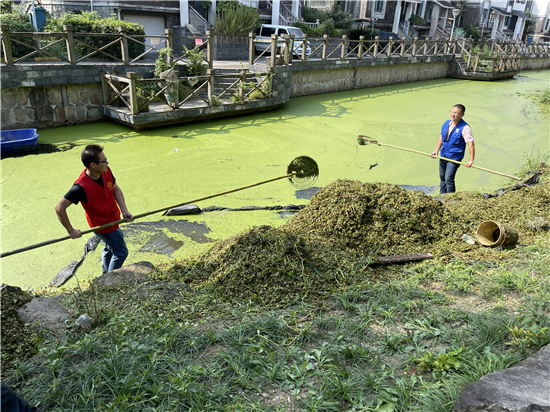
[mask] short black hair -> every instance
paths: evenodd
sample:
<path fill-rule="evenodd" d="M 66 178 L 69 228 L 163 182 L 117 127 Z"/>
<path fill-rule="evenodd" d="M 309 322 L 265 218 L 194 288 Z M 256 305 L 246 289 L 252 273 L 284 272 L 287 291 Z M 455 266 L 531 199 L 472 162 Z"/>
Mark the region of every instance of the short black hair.
<path fill-rule="evenodd" d="M 459 108 L 462 112 L 462 114 L 465 114 L 465 110 L 466 110 L 465 106 L 461 104 L 457 104 L 452 107 L 454 107 Z"/>
<path fill-rule="evenodd" d="M 97 163 L 99 162 L 99 154 L 105 149 L 101 146 L 96 144 L 88 145 L 84 149 L 81 154 L 81 158 L 82 162 L 87 169 L 92 162 Z"/>

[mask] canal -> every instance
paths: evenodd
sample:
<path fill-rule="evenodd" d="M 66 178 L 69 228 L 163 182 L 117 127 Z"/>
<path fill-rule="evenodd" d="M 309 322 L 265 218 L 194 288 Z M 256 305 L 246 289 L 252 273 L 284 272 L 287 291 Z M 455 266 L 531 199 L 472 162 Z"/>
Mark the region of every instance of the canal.
<path fill-rule="evenodd" d="M 441 125 L 448 117 L 451 106 L 458 103 L 466 105 L 465 120 L 471 125 L 476 143 L 476 165 L 509 174 L 517 173 L 525 154 L 549 153 L 549 114 L 524 95 L 543 90 L 549 86 L 550 70 L 523 72 L 513 79 L 494 82 L 482 82 L 442 79 L 296 98 L 275 111 L 208 122 L 181 125 L 140 132 L 109 122 L 39 131 L 42 153 L 1 159 L 2 218 L 2 252 L 67 235 L 55 215 L 54 207 L 83 170 L 79 155 L 85 145 L 95 143 L 103 145 L 117 182 L 123 190 L 130 211 L 135 214 L 157 209 L 283 175 L 292 159 L 303 154 L 315 158 L 321 174 L 314 187 L 322 187 L 337 179 L 352 179 L 367 182 L 386 182 L 430 191 L 438 186 L 438 161 L 428 157 L 388 148 L 356 145 L 357 134 L 367 135 L 381 142 L 425 152 L 434 151 Z M 228 237 L 255 225 L 280 225 L 291 217 L 292 213 L 273 211 L 218 211 L 189 216 L 150 216 L 122 226 L 131 252 L 126 264 L 147 260 L 157 264 L 198 253 L 215 240 Z M 2 282 L 36 290 L 47 285 L 60 270 L 82 256 L 89 234 L 80 239 L 65 241 L 1 259 Z M 201 208 L 214 205 L 223 207 L 305 205 L 315 190 L 299 191 L 283 179 L 272 183 L 198 203 Z M 508 184 L 508 179 L 473 169 L 460 168 L 457 177 L 457 189 L 489 192 Z M 100 274 L 101 246 L 84 261 L 78 272 L 80 282 Z M 68 208 L 73 227 L 88 229 L 82 208 L 78 205 Z M 65 285 L 71 287 L 76 283 L 73 279 Z"/>

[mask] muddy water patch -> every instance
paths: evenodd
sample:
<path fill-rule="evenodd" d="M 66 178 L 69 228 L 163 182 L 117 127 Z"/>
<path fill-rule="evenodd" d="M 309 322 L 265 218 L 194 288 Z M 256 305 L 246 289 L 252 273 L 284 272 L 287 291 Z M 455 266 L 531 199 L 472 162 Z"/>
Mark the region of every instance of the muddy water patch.
<path fill-rule="evenodd" d="M 171 234 L 178 235 L 183 235 L 187 237 L 195 243 L 208 243 L 214 241 L 205 236 L 212 230 L 204 224 L 183 220 L 169 221 L 147 222 L 131 223 L 124 227 L 123 230 L 126 240 L 130 243 L 142 245 L 138 252 L 152 252 L 161 254 L 165 254 L 169 256 L 184 245 L 183 241 L 175 239 Z"/>
<path fill-rule="evenodd" d="M 440 186 L 435 186 L 415 185 L 397 185 L 400 187 L 406 190 L 415 191 L 420 191 L 426 194 L 436 193 L 436 192 L 439 187 Z"/>
<path fill-rule="evenodd" d="M 306 199 L 310 200 L 320 189 L 321 191 L 321 187 L 310 187 L 312 188 L 297 190 L 295 191 L 295 195 L 297 199 Z"/>

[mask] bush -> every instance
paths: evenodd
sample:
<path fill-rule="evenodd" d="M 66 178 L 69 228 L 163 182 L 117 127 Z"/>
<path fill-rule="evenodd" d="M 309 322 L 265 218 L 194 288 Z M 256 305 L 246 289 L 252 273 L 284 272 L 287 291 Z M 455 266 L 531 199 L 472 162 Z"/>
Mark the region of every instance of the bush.
<path fill-rule="evenodd" d="M 329 13 L 329 17 L 332 21 L 336 29 L 340 30 L 345 33 L 348 33 L 351 29 L 352 23 L 352 19 L 350 14 L 343 11 L 342 6 L 342 1 L 335 1 L 333 4 Z"/>
<path fill-rule="evenodd" d="M 2 24 L 6 24 L 9 26 L 10 32 L 34 32 L 35 30 L 31 22 L 28 14 L 10 13 L 12 14 L 1 14 L 1 20 Z M 17 58 L 24 56 L 35 50 L 34 48 L 29 46 L 36 46 L 36 42 L 31 38 L 19 38 L 18 41 L 30 45 L 28 46 L 23 45 L 12 40 L 11 43 L 12 55 Z"/>
<path fill-rule="evenodd" d="M 310 7 L 304 6 L 302 10 L 302 14 L 304 21 L 309 22 L 315 23 L 318 19 L 321 22 L 328 20 L 329 18 L 328 12 L 315 9 Z"/>
<path fill-rule="evenodd" d="M 251 32 L 254 32 L 256 28 L 260 26 L 260 21 L 258 13 L 255 8 L 242 5 L 240 3 L 231 1 L 229 2 L 221 2 L 220 6 L 217 10 L 217 15 L 214 26 L 216 33 L 220 35 L 246 35 Z"/>
<path fill-rule="evenodd" d="M 319 36 L 322 36 L 326 34 L 330 37 L 340 37 L 340 34 L 338 30 L 336 30 L 334 23 L 330 20 L 323 22 L 317 29 L 319 33 Z"/>
<path fill-rule="evenodd" d="M 81 11 L 81 14 L 68 13 L 63 15 L 48 22 L 44 28 L 44 31 L 59 32 L 63 31 L 63 25 L 72 25 L 75 33 L 118 33 L 118 27 L 121 26 L 127 30 L 127 35 L 144 35 L 145 33 L 143 26 L 137 23 L 133 23 L 117 19 L 113 16 L 107 18 L 103 18 L 96 12 Z M 89 45 L 98 49 L 113 41 L 114 37 L 77 37 L 78 43 L 75 42 L 75 52 L 78 58 L 82 57 L 94 51 Z M 145 52 L 144 38 L 137 41 L 128 41 L 128 49 L 131 58 L 135 58 Z M 116 57 L 121 56 L 121 47 L 119 42 L 104 50 L 104 52 Z M 111 60 L 111 58 L 99 51 L 95 56 Z"/>
<path fill-rule="evenodd" d="M 414 26 L 426 26 L 427 24 L 427 22 L 422 17 L 418 15 L 412 14 L 409 19 L 409 23 Z"/>
<path fill-rule="evenodd" d="M 482 39 L 481 38 L 481 32 L 479 28 L 473 25 L 466 25 L 463 29 L 463 33 L 465 38 L 471 37 L 476 40 Z"/>
<path fill-rule="evenodd" d="M 349 39 L 352 40 L 359 40 L 359 36 L 364 36 L 365 41 L 366 40 L 370 40 L 371 36 L 372 28 L 368 27 L 370 28 L 364 29 L 352 29 L 349 34 Z M 378 30 L 377 32 L 376 28 L 372 34 L 372 38 L 374 39 L 374 37 L 378 35 Z"/>

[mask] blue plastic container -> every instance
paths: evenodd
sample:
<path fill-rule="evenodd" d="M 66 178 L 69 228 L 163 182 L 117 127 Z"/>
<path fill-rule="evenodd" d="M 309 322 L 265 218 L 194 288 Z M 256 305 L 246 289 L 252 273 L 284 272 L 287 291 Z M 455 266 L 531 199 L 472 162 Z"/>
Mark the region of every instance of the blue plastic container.
<path fill-rule="evenodd" d="M 19 129 L 15 130 L 1 130 L 1 155 L 10 154 L 33 150 L 38 147 L 38 138 L 37 129 Z"/>

